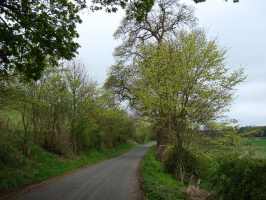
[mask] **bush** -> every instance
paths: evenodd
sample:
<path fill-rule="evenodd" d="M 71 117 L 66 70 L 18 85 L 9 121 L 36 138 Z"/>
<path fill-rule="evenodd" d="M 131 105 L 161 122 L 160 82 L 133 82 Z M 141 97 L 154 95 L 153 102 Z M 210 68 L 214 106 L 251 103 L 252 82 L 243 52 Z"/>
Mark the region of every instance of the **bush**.
<path fill-rule="evenodd" d="M 164 162 L 166 168 L 170 173 L 175 174 L 177 178 L 185 182 L 197 181 L 199 178 L 206 177 L 208 174 L 210 159 L 207 155 L 199 151 L 192 151 L 191 149 L 187 149 L 183 148 L 179 150 L 175 146 L 171 146 L 169 147 L 168 147 L 165 153 L 165 157 Z"/>
<path fill-rule="evenodd" d="M 0 131 L 1 132 L 0 137 L 0 168 L 8 167 L 12 167 L 15 168 L 19 167 L 25 163 L 27 159 L 23 152 L 22 146 L 23 141 L 22 140 L 19 136 L 20 133 L 18 131 L 14 132 L 13 132 L 8 129 L 1 128 Z M 29 146 L 26 147 L 30 148 Z"/>
<path fill-rule="evenodd" d="M 210 183 L 212 184 L 213 188 L 222 199 L 229 200 L 262 200 L 266 199 L 266 160 L 253 159 L 249 158 L 243 158 L 241 159 L 235 156 L 228 156 L 218 161 L 219 165 L 212 175 L 210 179 Z"/>

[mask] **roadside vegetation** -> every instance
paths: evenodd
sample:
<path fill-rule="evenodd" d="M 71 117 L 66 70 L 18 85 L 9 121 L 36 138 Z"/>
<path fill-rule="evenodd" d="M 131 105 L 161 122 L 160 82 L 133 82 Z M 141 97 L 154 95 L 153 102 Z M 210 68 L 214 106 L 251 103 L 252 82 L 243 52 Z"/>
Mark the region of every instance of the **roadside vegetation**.
<path fill-rule="evenodd" d="M 0 85 L 1 89 L 0 128 L 0 191 L 12 189 L 28 184 L 44 180 L 52 176 L 59 175 L 67 171 L 117 155 L 129 149 L 135 141 L 142 143 L 149 139 L 148 133 L 150 130 L 149 123 L 145 123 L 140 120 L 128 115 L 116 102 L 112 94 L 107 90 L 100 88 L 92 81 L 88 77 L 82 65 L 74 61 L 61 64 L 56 68 L 49 69 L 43 74 L 42 78 L 37 81 L 25 81 L 20 77 L 11 77 L 1 80 Z M 145 137 L 141 132 L 145 132 Z M 138 123 L 138 130 L 136 127 Z"/>
<path fill-rule="evenodd" d="M 43 181 L 51 177 L 62 175 L 67 172 L 70 172 L 81 167 L 96 163 L 101 161 L 105 159 L 108 159 L 126 152 L 136 145 L 130 144 L 121 144 L 111 149 L 93 150 L 88 150 L 87 152 L 83 152 L 77 155 L 70 157 L 63 157 L 46 151 L 38 146 L 32 148 L 31 158 L 24 161 L 23 165 L 17 168 L 8 166 L 1 166 L 0 177 L 0 192 L 4 192 L 9 191 L 16 188 L 38 182 Z"/>
<path fill-rule="evenodd" d="M 198 139 L 201 143 L 196 143 L 190 151 L 194 156 L 194 160 L 190 160 L 187 167 L 192 171 L 190 178 L 187 182 L 183 182 L 176 178 L 175 174 L 169 172 L 169 165 L 159 161 L 156 156 L 156 148 L 150 149 L 141 164 L 141 180 L 144 196 L 146 200 L 155 199 L 165 200 L 172 199 L 230 199 L 235 200 L 262 199 L 266 199 L 264 191 L 266 189 L 264 176 L 266 163 L 266 139 L 243 138 L 236 144 L 232 146 L 231 139 L 226 142 L 223 136 L 218 138 L 208 138 L 209 142 L 204 138 L 205 142 L 202 143 L 202 139 Z M 223 144 L 220 143 L 222 139 Z"/>
<path fill-rule="evenodd" d="M 215 198 L 228 199 L 236 200 L 237 199 L 244 199 L 242 200 L 251 199 L 265 199 L 266 197 L 264 192 L 265 188 L 265 181 L 264 175 L 266 167 L 266 153 L 265 149 L 266 145 L 265 139 L 261 139 L 261 142 L 258 143 L 256 138 L 241 138 L 237 135 L 232 135 L 232 137 L 239 137 L 236 143 L 232 143 L 232 138 L 225 142 L 224 136 L 216 139 L 211 138 L 211 142 L 205 143 L 205 147 L 199 149 L 205 149 L 200 159 L 204 158 L 199 168 L 199 176 L 201 181 L 199 185 L 203 188 L 211 191 Z"/>
<path fill-rule="evenodd" d="M 148 151 L 143 160 L 141 164 L 141 177 L 142 189 L 144 193 L 144 196 L 146 200 L 179 200 L 184 199 L 184 195 L 182 191 L 185 187 L 183 183 L 177 181 L 174 176 L 170 175 L 164 168 L 161 162 L 156 159 L 155 150 L 155 148 L 153 148 Z"/>

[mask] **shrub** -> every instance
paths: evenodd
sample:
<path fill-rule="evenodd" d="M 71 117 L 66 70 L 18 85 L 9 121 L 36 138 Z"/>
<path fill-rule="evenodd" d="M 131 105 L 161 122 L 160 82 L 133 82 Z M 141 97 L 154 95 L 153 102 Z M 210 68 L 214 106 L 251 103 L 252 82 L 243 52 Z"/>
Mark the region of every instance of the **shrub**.
<path fill-rule="evenodd" d="M 165 166 L 168 171 L 169 172 L 175 175 L 178 179 L 187 183 L 193 184 L 197 184 L 198 180 L 201 179 L 206 179 L 212 172 L 216 167 L 216 163 L 214 159 L 206 153 L 197 148 L 196 149 L 190 148 L 182 148 L 179 152 L 175 146 L 168 146 L 165 153 L 163 162 Z"/>
<path fill-rule="evenodd" d="M 210 183 L 212 184 L 213 188 L 222 199 L 229 200 L 261 200 L 266 199 L 266 160 L 255 159 L 247 158 L 239 158 L 235 156 L 227 156 L 220 160 L 219 159 L 219 164 L 217 168 L 212 175 L 210 179 Z"/>
<path fill-rule="evenodd" d="M 200 175 L 200 168 L 201 170 L 200 163 L 201 165 L 199 158 L 189 150 L 184 148 L 178 150 L 176 146 L 169 146 L 165 152 L 164 161 L 165 166 L 168 171 L 173 174 L 180 180 L 186 182 L 193 181 L 197 180 Z"/>

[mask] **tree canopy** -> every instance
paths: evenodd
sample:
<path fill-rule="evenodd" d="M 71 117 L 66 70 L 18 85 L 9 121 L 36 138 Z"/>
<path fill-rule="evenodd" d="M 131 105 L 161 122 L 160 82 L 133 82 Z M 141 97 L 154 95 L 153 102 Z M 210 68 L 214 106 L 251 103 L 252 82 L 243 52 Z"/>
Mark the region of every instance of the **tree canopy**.
<path fill-rule="evenodd" d="M 138 19 L 125 17 L 113 36 L 116 38 L 122 39 L 123 43 L 116 49 L 115 54 L 116 57 L 125 58 L 138 54 L 140 52 L 137 52 L 138 46 L 145 44 L 149 42 L 155 42 L 159 45 L 163 40 L 173 38 L 177 33 L 178 29 L 192 27 L 196 24 L 197 20 L 194 15 L 194 12 L 192 8 L 182 3 L 178 0 L 159 0 L 155 2 L 153 7 L 147 15 L 142 21 L 136 20 Z"/>
<path fill-rule="evenodd" d="M 225 51 L 219 47 L 215 41 L 207 39 L 203 31 L 181 31 L 174 40 L 165 41 L 159 44 L 153 43 L 149 43 L 141 46 L 139 50 L 141 56 L 137 57 L 127 65 L 119 64 L 113 66 L 109 77 L 111 89 L 123 99 L 129 99 L 133 108 L 142 116 L 148 117 L 153 123 L 157 137 L 157 146 L 163 146 L 170 143 L 182 149 L 184 144 L 188 144 L 190 140 L 190 135 L 200 127 L 205 125 L 211 120 L 215 120 L 222 115 L 231 101 L 234 93 L 234 87 L 245 78 L 242 71 L 230 71 L 225 64 Z"/>
<path fill-rule="evenodd" d="M 42 72 L 47 65 L 56 65 L 59 59 L 70 59 L 74 57 L 79 46 L 75 39 L 78 35 L 76 28 L 76 24 L 82 22 L 77 12 L 83 7 L 81 2 L 77 3 L 63 0 L 47 1 L 21 0 L 17 1 L 5 0 L 0 2 L 0 56 L 0 74 L 3 75 L 19 73 L 30 79 L 36 79 L 40 78 Z"/>

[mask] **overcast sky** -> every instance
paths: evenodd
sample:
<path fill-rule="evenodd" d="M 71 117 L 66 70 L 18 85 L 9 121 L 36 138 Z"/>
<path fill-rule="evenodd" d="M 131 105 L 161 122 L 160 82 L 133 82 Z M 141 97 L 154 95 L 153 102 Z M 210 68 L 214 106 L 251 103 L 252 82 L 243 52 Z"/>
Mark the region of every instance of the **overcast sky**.
<path fill-rule="evenodd" d="M 199 21 L 199 26 L 204 28 L 211 39 L 216 38 L 221 46 L 228 49 L 227 58 L 228 67 L 235 69 L 240 67 L 244 68 L 247 77 L 246 81 L 239 86 L 234 101 L 228 114 L 229 118 L 237 119 L 241 125 L 266 125 L 266 21 L 266 0 L 240 0 L 241 3 L 233 4 L 231 0 L 226 1 L 222 0 L 207 0 L 207 2 L 198 4 L 191 3 L 195 8 L 195 14 Z M 112 36 L 119 24 L 123 16 L 123 11 L 115 14 L 108 14 L 100 12 L 86 14 L 82 14 L 83 23 L 77 28 L 80 35 L 78 40 L 81 46 L 79 50 L 79 59 L 86 67 L 92 79 L 97 81 L 101 85 L 104 81 L 110 65 L 114 62 L 112 55 L 114 47 L 118 45 L 118 41 L 115 41 Z M 190 0 L 184 1 L 189 2 Z"/>

